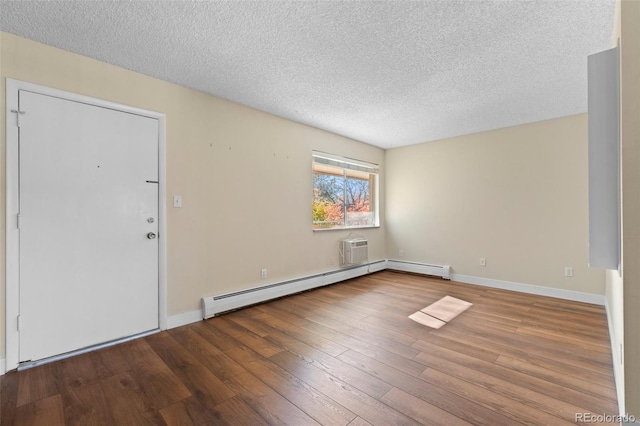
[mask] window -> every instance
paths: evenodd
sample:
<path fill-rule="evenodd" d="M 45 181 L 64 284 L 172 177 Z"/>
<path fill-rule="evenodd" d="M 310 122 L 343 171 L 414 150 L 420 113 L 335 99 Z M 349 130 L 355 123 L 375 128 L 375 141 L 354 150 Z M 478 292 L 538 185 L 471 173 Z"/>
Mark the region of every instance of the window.
<path fill-rule="evenodd" d="M 314 151 L 312 155 L 313 159 L 313 229 L 323 229 L 378 226 L 377 188 L 378 166 L 373 164 Z"/>

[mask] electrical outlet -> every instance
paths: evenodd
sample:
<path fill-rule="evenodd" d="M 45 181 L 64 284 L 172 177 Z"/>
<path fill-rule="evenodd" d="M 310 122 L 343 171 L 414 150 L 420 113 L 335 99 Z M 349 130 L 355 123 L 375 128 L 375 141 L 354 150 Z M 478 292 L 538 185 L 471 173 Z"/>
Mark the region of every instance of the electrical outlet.
<path fill-rule="evenodd" d="M 404 250 L 400 249 L 398 251 L 398 256 L 400 257 L 404 257 Z"/>
<path fill-rule="evenodd" d="M 571 267 L 565 267 L 565 277 L 573 277 L 573 268 Z"/>
<path fill-rule="evenodd" d="M 486 258 L 480 258 L 479 264 L 481 265 L 479 266 L 486 267 Z"/>
<path fill-rule="evenodd" d="M 264 268 L 262 269 L 261 270 L 261 279 L 263 279 L 267 278 L 267 270 L 268 269 Z"/>

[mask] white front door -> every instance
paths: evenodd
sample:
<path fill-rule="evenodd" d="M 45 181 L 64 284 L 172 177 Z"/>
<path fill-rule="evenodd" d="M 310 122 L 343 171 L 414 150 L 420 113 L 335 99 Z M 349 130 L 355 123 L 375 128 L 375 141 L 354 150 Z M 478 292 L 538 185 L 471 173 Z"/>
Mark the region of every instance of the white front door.
<path fill-rule="evenodd" d="M 158 328 L 158 120 L 111 109 L 20 90 L 19 109 L 25 113 L 20 116 L 19 145 L 19 362 L 34 361 Z"/>

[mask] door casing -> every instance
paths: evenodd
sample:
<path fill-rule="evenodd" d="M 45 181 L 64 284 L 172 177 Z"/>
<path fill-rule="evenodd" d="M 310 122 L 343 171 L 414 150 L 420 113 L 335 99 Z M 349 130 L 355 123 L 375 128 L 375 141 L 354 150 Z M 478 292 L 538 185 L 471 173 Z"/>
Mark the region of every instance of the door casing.
<path fill-rule="evenodd" d="M 167 285 L 166 262 L 167 254 L 166 209 L 166 148 L 165 115 L 157 112 L 137 108 L 12 79 L 6 79 L 6 257 L 5 337 L 6 359 L 6 370 L 17 369 L 19 362 L 19 337 L 18 326 L 19 304 L 19 232 L 17 226 L 19 207 L 19 148 L 19 130 L 17 123 L 19 116 L 19 90 L 23 90 L 96 106 L 158 119 L 159 197 L 158 214 L 159 248 L 158 292 L 159 298 L 159 328 L 164 331 L 167 327 Z"/>

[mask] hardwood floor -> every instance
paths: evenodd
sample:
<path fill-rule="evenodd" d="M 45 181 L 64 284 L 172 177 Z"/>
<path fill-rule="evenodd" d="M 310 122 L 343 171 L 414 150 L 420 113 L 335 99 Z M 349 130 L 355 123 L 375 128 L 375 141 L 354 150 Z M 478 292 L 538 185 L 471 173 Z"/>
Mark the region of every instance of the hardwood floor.
<path fill-rule="evenodd" d="M 599 306 L 456 283 L 433 278 L 385 271 L 259 305 L 108 348 L 35 368 L 0 376 L 0 425 L 296 425 L 529 425 L 574 425 L 577 413 L 618 414 L 605 310 Z M 437 331 L 409 320 L 407 316 L 447 295 L 474 303 L 472 307 Z"/>

